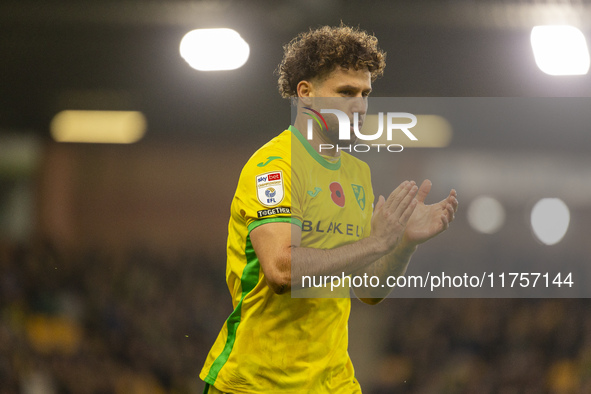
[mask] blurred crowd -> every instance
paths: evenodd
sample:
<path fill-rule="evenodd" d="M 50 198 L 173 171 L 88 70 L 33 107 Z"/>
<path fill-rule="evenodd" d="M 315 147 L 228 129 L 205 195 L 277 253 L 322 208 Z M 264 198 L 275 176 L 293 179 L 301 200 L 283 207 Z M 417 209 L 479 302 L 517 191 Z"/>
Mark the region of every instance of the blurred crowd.
<path fill-rule="evenodd" d="M 142 249 L 118 253 L 90 250 L 74 255 L 64 256 L 47 246 L 27 247 L 20 245 L 3 245 L 0 254 L 0 393 L 50 394 L 55 393 L 189 393 L 203 392 L 198 374 L 207 353 L 224 320 L 231 311 L 231 300 L 224 284 L 225 261 L 212 262 L 195 254 L 179 254 L 173 257 L 161 255 Z"/>
<path fill-rule="evenodd" d="M 4 242 L 0 247 L 0 394 L 115 393 L 201 393 L 204 385 L 197 377 L 205 357 L 223 322 L 231 311 L 231 301 L 224 282 L 225 262 L 191 253 L 161 254 L 141 248 L 123 252 L 96 250 L 63 254 L 44 244 L 32 246 Z M 368 393 L 574 393 L 591 392 L 591 312 L 589 299 L 389 299 L 375 311 L 386 321 L 389 335 L 383 339 L 382 358 L 376 361 L 376 379 Z"/>
<path fill-rule="evenodd" d="M 386 318 L 391 335 L 383 360 L 379 363 L 380 388 L 373 394 L 394 393 L 474 393 L 482 394 L 505 393 L 553 393 L 557 394 L 591 393 L 591 304 L 588 299 L 398 299 L 385 301 L 396 311 Z"/>

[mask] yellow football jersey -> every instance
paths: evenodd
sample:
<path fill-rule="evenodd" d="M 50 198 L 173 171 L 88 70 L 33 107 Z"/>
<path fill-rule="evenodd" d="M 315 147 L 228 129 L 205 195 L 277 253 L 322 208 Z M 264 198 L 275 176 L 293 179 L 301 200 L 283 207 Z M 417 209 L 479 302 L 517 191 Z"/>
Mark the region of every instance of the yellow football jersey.
<path fill-rule="evenodd" d="M 291 127 L 256 151 L 242 171 L 232 205 L 229 226 L 226 278 L 233 301 L 234 310 L 226 321 L 209 354 L 200 375 L 203 380 L 224 392 L 235 393 L 361 393 L 348 352 L 348 320 L 350 309 L 350 298 L 296 298 L 289 293 L 277 295 L 268 287 L 262 270 L 249 238 L 249 233 L 258 226 L 271 222 L 288 222 L 299 225 L 302 230 L 301 247 L 331 249 L 369 236 L 373 197 L 369 167 L 363 162 L 344 152 L 334 162 L 316 152 L 297 129 Z"/>

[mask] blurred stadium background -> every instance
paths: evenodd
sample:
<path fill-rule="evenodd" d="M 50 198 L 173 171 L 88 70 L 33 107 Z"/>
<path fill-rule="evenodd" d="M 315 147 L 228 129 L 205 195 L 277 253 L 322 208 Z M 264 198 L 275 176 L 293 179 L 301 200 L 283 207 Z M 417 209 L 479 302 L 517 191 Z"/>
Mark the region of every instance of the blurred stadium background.
<path fill-rule="evenodd" d="M 591 39 L 591 3 L 584 1 L 296 1 L 114 1 L 22 0 L 0 2 L 0 313 L 0 393 L 200 393 L 203 387 L 197 376 L 205 356 L 232 306 L 224 280 L 226 229 L 231 199 L 242 165 L 259 146 L 288 126 L 290 107 L 277 93 L 274 71 L 282 56 L 282 45 L 308 27 L 344 22 L 373 32 L 388 53 L 386 75 L 374 84 L 375 97 L 591 97 L 590 75 L 558 77 L 545 74 L 536 66 L 529 39 L 533 25 L 573 24 Z M 354 302 L 350 325 L 350 352 L 365 393 L 591 393 L 591 306 L 588 299 L 485 299 L 390 299 L 373 308 Z M 591 178 L 591 131 L 588 124 L 578 132 L 525 130 L 518 135 L 499 129 L 497 133 L 456 132 L 447 148 L 410 148 L 376 171 L 391 177 L 391 185 L 375 185 L 380 193 L 408 178 L 433 178 L 435 199 L 456 186 L 460 199 L 460 212 L 450 231 L 419 250 L 412 265 L 431 260 L 446 264 L 475 261 L 494 268 L 524 261 L 584 265 L 590 262 Z M 50 122 L 62 110 L 141 111 L 148 127 L 142 139 L 132 144 L 57 143 L 50 134 Z M 250 57 L 244 66 L 233 71 L 201 72 L 193 70 L 179 55 L 179 41 L 190 29 L 232 27 L 250 44 Z M 560 197 L 570 209 L 570 223 L 562 241 L 550 246 L 535 240 L 528 215 L 536 200 L 545 197 Z M 466 215 L 472 202 L 482 195 L 493 196 L 505 212 L 499 228 L 479 233 Z"/>

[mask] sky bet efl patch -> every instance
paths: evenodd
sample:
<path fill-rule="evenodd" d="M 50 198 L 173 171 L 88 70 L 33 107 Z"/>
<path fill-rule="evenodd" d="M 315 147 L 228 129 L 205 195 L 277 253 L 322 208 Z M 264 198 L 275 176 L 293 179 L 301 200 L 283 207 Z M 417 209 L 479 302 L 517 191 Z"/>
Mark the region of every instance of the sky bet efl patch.
<path fill-rule="evenodd" d="M 257 197 L 262 204 L 266 206 L 274 206 L 278 204 L 283 200 L 284 194 L 283 176 L 282 171 L 275 171 L 257 175 L 256 177 Z"/>

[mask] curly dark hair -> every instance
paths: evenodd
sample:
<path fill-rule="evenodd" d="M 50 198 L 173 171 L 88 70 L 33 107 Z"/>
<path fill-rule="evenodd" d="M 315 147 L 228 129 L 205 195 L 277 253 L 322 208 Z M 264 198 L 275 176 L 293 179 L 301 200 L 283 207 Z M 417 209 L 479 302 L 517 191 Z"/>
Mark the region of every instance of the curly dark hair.
<path fill-rule="evenodd" d="M 297 97 L 297 86 L 300 81 L 323 77 L 330 73 L 338 66 L 348 69 L 352 66 L 355 70 L 366 69 L 371 73 L 372 82 L 382 75 L 385 67 L 386 53 L 379 49 L 377 38 L 358 28 L 353 28 L 342 24 L 338 27 L 323 26 L 317 29 L 301 33 L 284 46 L 284 58 L 275 72 L 279 75 L 278 84 L 280 92 L 283 98 Z"/>

